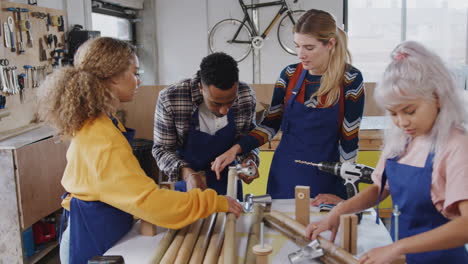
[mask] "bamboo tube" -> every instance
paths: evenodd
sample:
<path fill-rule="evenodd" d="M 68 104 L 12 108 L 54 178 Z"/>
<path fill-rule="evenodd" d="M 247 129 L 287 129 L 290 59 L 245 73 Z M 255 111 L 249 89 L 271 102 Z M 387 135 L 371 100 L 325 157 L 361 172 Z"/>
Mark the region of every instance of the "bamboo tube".
<path fill-rule="evenodd" d="M 259 243 L 260 227 L 260 223 L 262 222 L 263 216 L 264 207 L 260 204 L 254 204 L 254 209 L 252 225 L 251 225 L 248 238 L 246 252 L 245 264 L 255 264 L 256 262 L 256 256 L 253 251 L 252 248 Z"/>
<path fill-rule="evenodd" d="M 190 259 L 189 264 L 201 264 L 202 262 L 209 244 L 211 235 L 213 231 L 216 219 L 216 214 L 214 213 L 206 219 L 205 220 L 199 236 L 194 248 L 193 253 Z"/>
<path fill-rule="evenodd" d="M 189 227 L 190 226 L 186 226 L 177 233 L 171 244 L 164 255 L 160 263 L 163 264 L 172 264 L 176 258 L 178 252 L 181 245 L 182 244 L 186 234 Z"/>
<path fill-rule="evenodd" d="M 224 264 L 224 255 L 225 247 L 223 246 L 220 253 L 220 256 L 219 256 L 217 264 Z"/>
<path fill-rule="evenodd" d="M 325 264 L 341 264 L 338 260 L 329 255 L 325 254 L 324 256 L 320 257 L 320 260 Z"/>
<path fill-rule="evenodd" d="M 155 264 L 156 264 L 160 263 L 161 259 L 162 259 L 165 253 L 171 244 L 178 230 L 174 230 L 170 229 L 168 230 L 167 230 L 162 239 L 159 243 L 157 248 L 154 254 L 151 258 L 150 263 Z"/>
<path fill-rule="evenodd" d="M 296 236 L 288 230 L 287 230 L 283 227 L 280 226 L 274 222 L 273 222 L 271 217 L 267 216 L 265 216 L 264 219 L 265 224 L 270 228 L 275 229 L 281 233 L 283 235 L 293 242 L 301 248 L 307 246 L 308 242 L 308 241 Z"/>
<path fill-rule="evenodd" d="M 224 264 L 232 264 L 237 263 L 236 252 L 236 217 L 233 213 L 228 213 L 226 222 L 224 244 Z M 237 173 L 237 169 L 234 167 L 229 167 L 228 176 L 227 195 L 235 199 L 237 195 L 236 185 Z"/>
<path fill-rule="evenodd" d="M 273 210 L 272 210 L 269 215 L 265 216 L 267 218 L 271 218 L 271 220 L 275 222 L 279 225 L 291 231 L 297 235 L 301 236 L 302 239 L 309 240 L 305 236 L 305 231 L 306 227 L 283 213 Z M 322 249 L 328 254 L 340 261 L 340 263 L 349 264 L 356 264 L 359 262 L 353 256 L 344 250 L 334 245 L 334 244 L 320 236 L 318 236 L 318 240 Z"/>
<path fill-rule="evenodd" d="M 174 263 L 177 264 L 187 264 L 190 258 L 197 239 L 204 221 L 203 219 L 200 219 L 195 222 L 191 224 L 189 228 L 182 244 L 178 252 L 177 257 Z"/>
<path fill-rule="evenodd" d="M 214 229 L 209 244 L 206 254 L 203 261 L 204 264 L 211 264 L 217 262 L 223 243 L 224 239 L 225 231 L 226 213 L 218 213 Z"/>

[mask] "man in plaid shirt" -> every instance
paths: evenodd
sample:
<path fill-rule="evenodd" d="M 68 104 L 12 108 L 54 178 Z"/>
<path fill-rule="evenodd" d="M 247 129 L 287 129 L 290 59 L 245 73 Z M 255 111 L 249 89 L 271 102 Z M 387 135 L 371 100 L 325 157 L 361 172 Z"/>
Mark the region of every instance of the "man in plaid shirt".
<path fill-rule="evenodd" d="M 255 114 L 256 102 L 254 90 L 246 84 L 238 80 L 239 72 L 236 61 L 228 55 L 223 53 L 214 53 L 204 58 L 200 65 L 200 69 L 194 78 L 183 80 L 166 88 L 160 92 L 155 113 L 153 155 L 160 170 L 166 174 L 172 182 L 176 182 L 176 189 L 183 190 L 189 190 L 195 188 L 213 188 L 220 194 L 225 194 L 227 187 L 227 168 L 218 177 L 211 169 L 211 161 L 234 145 L 241 136 L 245 135 L 255 127 Z M 259 164 L 258 148 L 250 152 L 240 154 L 236 160 L 245 166 L 252 162 Z M 242 174 L 238 175 L 244 182 L 249 183 L 258 177 L 258 169 L 256 175 L 251 177 Z M 238 190 L 242 187 L 239 181 Z"/>

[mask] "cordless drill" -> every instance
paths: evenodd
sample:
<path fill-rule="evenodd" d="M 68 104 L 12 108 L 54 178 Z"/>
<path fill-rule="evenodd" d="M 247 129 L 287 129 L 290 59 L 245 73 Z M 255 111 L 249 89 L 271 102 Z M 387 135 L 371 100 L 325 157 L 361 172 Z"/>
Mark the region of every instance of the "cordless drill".
<path fill-rule="evenodd" d="M 349 199 L 358 193 L 358 184 L 362 182 L 363 183 L 372 184 L 373 182 L 371 178 L 371 175 L 374 169 L 365 165 L 352 163 L 348 162 L 321 162 L 310 164 L 317 167 L 319 170 L 338 176 L 344 179 L 348 197 Z"/>

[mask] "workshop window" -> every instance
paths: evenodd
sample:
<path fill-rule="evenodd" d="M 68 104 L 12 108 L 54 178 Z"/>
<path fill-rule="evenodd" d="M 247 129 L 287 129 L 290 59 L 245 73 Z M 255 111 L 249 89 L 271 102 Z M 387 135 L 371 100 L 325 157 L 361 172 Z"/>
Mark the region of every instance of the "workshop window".
<path fill-rule="evenodd" d="M 100 36 L 111 37 L 130 42 L 135 45 L 136 43 L 135 24 L 137 11 L 129 8 L 125 8 L 120 6 L 100 1 L 92 0 L 92 27 L 94 31 L 100 31 Z"/>
<path fill-rule="evenodd" d="M 353 56 L 353 64 L 362 71 L 366 82 L 375 82 L 379 80 L 386 66 L 390 60 L 390 53 L 396 45 L 402 41 L 409 40 L 419 41 L 442 57 L 444 61 L 448 63 L 451 68 L 458 70 L 464 67 L 468 62 L 468 1 L 464 0 L 383 0 L 379 1 L 357 0 L 347 1 L 348 9 L 349 48 Z"/>
<path fill-rule="evenodd" d="M 132 34 L 132 27 L 131 22 L 127 19 L 117 17 L 113 16 L 96 13 L 92 13 L 92 24 L 93 30 L 101 32 L 100 36 L 107 37 L 111 37 L 116 38 L 122 40 L 133 42 Z"/>

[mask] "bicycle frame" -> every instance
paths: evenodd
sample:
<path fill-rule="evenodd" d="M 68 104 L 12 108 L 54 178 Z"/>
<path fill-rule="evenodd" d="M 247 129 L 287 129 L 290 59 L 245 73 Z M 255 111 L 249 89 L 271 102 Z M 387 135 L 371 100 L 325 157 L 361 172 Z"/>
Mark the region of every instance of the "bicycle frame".
<path fill-rule="evenodd" d="M 260 36 L 263 38 L 265 38 L 279 19 L 286 11 L 291 11 L 285 0 L 274 1 L 270 2 L 246 5 L 243 0 L 239 0 L 244 16 L 243 21 L 234 35 L 231 41 L 233 43 L 251 43 L 251 40 L 245 41 L 236 40 L 239 33 L 243 25 L 247 24 L 251 30 L 254 36 L 259 36 L 255 26 L 248 12 L 249 9 L 257 9 L 262 7 L 277 6 L 281 6 L 277 13 L 273 18 L 268 26 Z M 289 17 L 293 20 L 292 16 Z"/>

